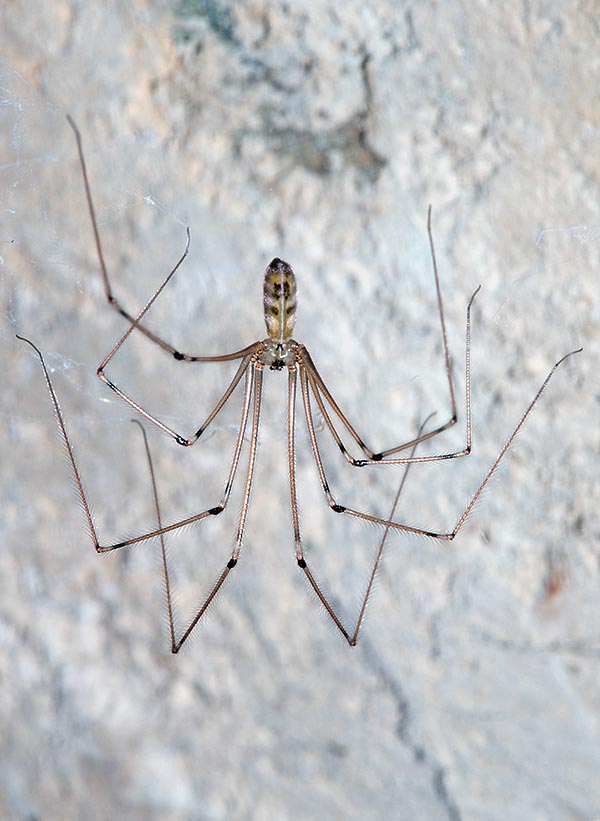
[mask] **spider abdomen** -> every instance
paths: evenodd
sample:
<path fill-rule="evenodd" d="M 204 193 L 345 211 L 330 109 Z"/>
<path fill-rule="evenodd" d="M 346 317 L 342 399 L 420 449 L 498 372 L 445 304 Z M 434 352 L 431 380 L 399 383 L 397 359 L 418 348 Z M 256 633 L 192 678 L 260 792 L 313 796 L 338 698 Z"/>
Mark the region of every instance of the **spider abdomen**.
<path fill-rule="evenodd" d="M 267 267 L 264 279 L 263 297 L 264 315 L 268 336 L 270 340 L 278 344 L 285 343 L 291 339 L 296 317 L 297 298 L 296 277 L 290 265 L 279 258 L 274 258 Z"/>

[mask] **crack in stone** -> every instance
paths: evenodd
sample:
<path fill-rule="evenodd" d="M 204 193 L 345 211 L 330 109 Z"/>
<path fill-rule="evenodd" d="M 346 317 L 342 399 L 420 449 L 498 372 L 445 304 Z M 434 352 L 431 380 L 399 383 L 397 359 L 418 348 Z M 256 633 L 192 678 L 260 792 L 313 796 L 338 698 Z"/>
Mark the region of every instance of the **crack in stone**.
<path fill-rule="evenodd" d="M 491 645 L 501 650 L 527 654 L 562 653 L 576 655 L 586 658 L 600 658 L 599 636 L 592 636 L 588 638 L 568 640 L 554 639 L 541 644 L 536 644 L 528 640 L 519 641 L 495 635 L 485 630 L 476 631 L 478 639 L 487 645 Z"/>
<path fill-rule="evenodd" d="M 370 55 L 364 50 L 360 62 L 360 72 L 363 89 L 363 101 L 359 110 L 337 126 L 317 131 L 299 127 L 295 123 L 285 126 L 277 125 L 276 120 L 281 114 L 280 110 L 267 105 L 262 108 L 262 128 L 258 130 L 240 131 L 233 137 L 238 146 L 248 137 L 261 136 L 275 154 L 286 156 L 291 159 L 293 164 L 304 168 L 309 172 L 325 177 L 332 175 L 336 167 L 335 158 L 336 154 L 345 166 L 356 169 L 369 183 L 375 183 L 388 160 L 379 154 L 369 143 L 368 122 L 372 112 L 373 91 L 369 71 Z M 289 81 L 283 79 L 260 59 L 247 57 L 243 61 L 250 72 L 250 80 L 253 84 L 264 82 L 277 91 L 288 94 L 298 93 L 299 89 L 290 87 Z M 303 67 L 305 76 L 315 69 L 313 61 L 308 61 Z"/>
<path fill-rule="evenodd" d="M 401 742 L 405 746 L 412 752 L 415 762 L 427 767 L 431 772 L 431 781 L 433 792 L 445 810 L 450 821 L 461 821 L 462 817 L 457 803 L 450 794 L 446 782 L 446 769 L 435 761 L 423 746 L 417 743 L 412 737 L 410 726 L 412 720 L 409 700 L 397 679 L 387 670 L 372 643 L 364 636 L 361 643 L 366 654 L 371 668 L 379 677 L 388 691 L 394 698 L 399 716 L 395 730 L 397 736 Z"/>
<path fill-rule="evenodd" d="M 433 776 L 433 786 L 435 793 L 446 810 L 450 821 L 461 821 L 461 814 L 456 804 L 450 796 L 445 781 L 445 776 L 446 772 L 444 767 L 438 767 Z"/>

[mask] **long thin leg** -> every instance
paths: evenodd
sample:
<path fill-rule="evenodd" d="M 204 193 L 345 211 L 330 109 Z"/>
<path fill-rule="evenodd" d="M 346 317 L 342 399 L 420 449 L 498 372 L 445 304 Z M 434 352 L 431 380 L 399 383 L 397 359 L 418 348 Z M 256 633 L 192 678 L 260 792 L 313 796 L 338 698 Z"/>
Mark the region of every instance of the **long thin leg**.
<path fill-rule="evenodd" d="M 308 382 L 304 382 L 303 392 L 305 392 L 305 408 L 312 449 L 328 504 L 335 513 L 342 513 L 399 530 L 423 535 L 442 540 L 453 540 L 463 525 L 478 499 L 494 473 L 544 391 L 556 369 L 569 357 L 582 351 L 580 348 L 565 355 L 552 367 L 535 396 L 526 409 L 484 478 L 451 531 L 443 532 L 434 532 L 379 518 L 344 506 L 337 503 L 330 491 L 318 446 L 308 391 Z M 403 462 L 408 463 L 422 461 L 418 458 L 409 458 Z"/>
<path fill-rule="evenodd" d="M 112 545 L 95 547 L 98 552 L 107 552 L 134 544 L 181 528 L 213 515 L 219 515 L 225 508 L 229 500 L 235 476 L 238 468 L 249 413 L 255 369 L 251 368 L 246 374 L 246 380 L 241 420 L 230 470 L 222 497 L 218 505 L 180 521 L 166 526 L 161 526 L 156 530 Z"/>
<path fill-rule="evenodd" d="M 334 412 L 354 440 L 370 461 L 379 461 L 393 454 L 409 448 L 424 441 L 431 439 L 454 425 L 457 420 L 457 412 L 450 356 L 448 346 L 442 296 L 431 224 L 431 217 L 432 209 L 430 204 L 428 208 L 427 227 L 436 291 L 436 295 L 442 336 L 444 361 L 449 390 L 451 409 L 451 417 L 443 424 L 416 439 L 413 439 L 379 453 L 371 450 L 348 420 L 331 395 L 310 356 L 306 357 L 306 362 L 316 383 Z M 348 461 L 353 464 L 364 464 L 364 461 L 354 460 L 340 441 L 338 443 Z M 469 308 L 473 300 L 480 288 L 478 288 L 470 299 Z M 337 442 L 340 437 L 332 431 Z M 304 353 L 308 353 L 304 348 Z"/>
<path fill-rule="evenodd" d="M 67 119 L 74 133 L 76 139 L 88 210 L 92 226 L 97 254 L 107 300 L 113 309 L 127 320 L 131 326 L 111 351 L 102 363 L 98 370 L 102 370 L 118 350 L 134 328 L 138 330 L 179 361 L 194 362 L 209 362 L 224 361 L 241 358 L 247 353 L 248 349 L 221 356 L 196 356 L 182 353 L 141 324 L 141 320 L 155 300 L 165 287 L 188 254 L 190 237 L 188 227 L 186 249 L 179 261 L 148 302 L 137 316 L 133 315 L 122 306 L 113 293 L 103 252 L 91 191 L 83 149 L 81 134 L 73 119 L 67 114 Z"/>
<path fill-rule="evenodd" d="M 182 353 L 141 324 L 142 319 L 177 271 L 187 256 L 190 242 L 190 231 L 186 229 L 187 237 L 186 248 L 177 263 L 138 314 L 134 316 L 124 308 L 113 294 L 104 257 L 89 181 L 80 132 L 72 118 L 67 116 L 68 121 L 72 128 L 76 139 L 87 204 L 106 296 L 109 305 L 131 323 L 98 367 L 97 376 L 122 399 L 138 412 L 182 446 L 191 446 L 196 442 L 203 431 L 218 412 L 236 386 L 249 362 L 250 357 L 258 347 L 256 343 L 234 352 L 222 355 L 208 356 L 196 356 Z M 240 359 L 244 360 L 217 408 L 205 423 L 190 437 L 181 436 L 143 408 L 109 379 L 104 372 L 107 365 L 135 329 L 137 329 L 178 361 L 193 362 L 222 362 Z"/>
<path fill-rule="evenodd" d="M 451 406 L 451 417 L 446 423 L 427 434 L 428 439 L 438 434 L 455 424 L 457 420 L 457 412 L 450 355 L 448 345 L 442 296 L 431 224 L 432 206 L 428 205 L 427 229 L 435 282 L 439 316 L 442 335 L 445 368 L 447 377 Z M 424 440 L 419 438 L 420 432 L 416 439 L 398 447 L 387 451 L 385 455 L 413 446 Z"/>
<path fill-rule="evenodd" d="M 139 536 L 117 543 L 104 546 L 100 544 L 95 527 L 70 440 L 66 428 L 61 410 L 41 352 L 34 343 L 24 337 L 17 335 L 19 339 L 30 345 L 36 352 L 40 360 L 44 376 L 61 434 L 64 441 L 91 537 L 97 552 L 102 553 L 129 546 L 179 529 L 213 515 L 218 515 L 224 510 L 229 499 L 233 482 L 239 462 L 249 411 L 254 369 L 247 371 L 241 423 L 238 433 L 233 459 L 223 495 L 218 505 L 195 515 L 169 525 L 163 526 Z"/>
<path fill-rule="evenodd" d="M 390 526 L 386 524 L 378 549 L 365 594 L 362 602 L 354 632 L 352 636 L 351 646 L 356 646 L 359 634 L 364 618 L 368 601 L 372 591 L 376 575 L 377 575 L 389 533 L 390 533 Z M 388 518 L 390 520 L 394 517 L 411 465 L 409 462 L 405 465 L 401 480 L 392 505 Z M 427 417 L 421 425 L 418 431 L 416 439 L 418 440 L 430 420 L 435 415 L 435 411 Z M 413 457 L 418 445 L 418 441 L 411 447 L 410 456 Z"/>
<path fill-rule="evenodd" d="M 262 364 L 253 365 L 254 396 L 252 426 L 247 476 L 235 545 L 232 551 L 231 557 L 212 589 L 192 620 L 180 639 L 176 644 L 173 652 L 177 653 L 206 611 L 216 596 L 232 569 L 236 566 L 241 553 L 245 526 L 253 477 L 258 441 L 258 436 L 262 395 Z"/>
<path fill-rule="evenodd" d="M 249 363 L 253 354 L 259 349 L 260 343 L 256 342 L 238 351 L 228 354 L 210 357 L 186 359 L 186 361 L 221 362 L 243 359 L 229 386 L 211 413 L 204 422 L 191 437 L 184 437 L 166 425 L 156 417 L 147 411 L 138 403 L 111 381 L 104 372 L 105 366 L 116 353 L 135 327 L 142 327 L 134 324 L 127 329 L 98 368 L 97 373 L 98 377 L 122 399 L 138 412 L 181 445 L 186 447 L 194 444 L 219 412 L 239 382 Z M 159 288 L 137 317 L 139 320 L 152 304 L 170 277 L 181 263 L 183 256 L 165 282 Z"/>
<path fill-rule="evenodd" d="M 232 561 L 237 562 L 241 552 L 253 478 L 256 455 L 258 444 L 258 437 L 262 399 L 263 365 L 257 362 L 254 368 L 254 377 L 255 381 L 254 392 L 254 401 L 248 469 L 246 482 L 240 515 L 236 540 L 236 544 L 232 554 Z"/>
<path fill-rule="evenodd" d="M 288 466 L 292 518 L 296 558 L 299 563 L 303 560 L 303 552 L 298 510 L 295 468 L 296 464 L 295 449 L 295 409 L 297 386 L 298 365 L 294 364 L 288 371 Z"/>
<path fill-rule="evenodd" d="M 160 533 L 161 556 L 166 595 L 171 647 L 172 654 L 176 652 L 176 646 L 174 622 L 170 580 L 164 534 Z M 142 424 L 137 420 L 132 420 L 140 429 L 142 433 L 148 463 L 153 495 L 153 499 L 158 529 L 162 531 L 162 520 L 157 487 L 154 467 L 146 432 Z"/>
<path fill-rule="evenodd" d="M 333 621 L 348 643 L 352 643 L 351 638 L 331 605 L 321 590 L 309 568 L 305 559 L 302 544 L 299 520 L 295 474 L 295 407 L 297 380 L 297 364 L 289 368 L 288 387 L 288 462 L 291 504 L 297 564 L 303 572 L 318 598 Z M 301 380 L 304 369 L 301 365 Z"/>
<path fill-rule="evenodd" d="M 307 349 L 301 345 L 300 355 L 308 373 L 316 400 L 322 415 L 337 445 L 348 462 L 357 467 L 374 464 L 405 464 L 413 462 L 430 462 L 458 458 L 468 455 L 471 451 L 472 444 L 470 350 L 471 342 L 471 306 L 481 286 L 471 296 L 467 307 L 465 369 L 466 415 L 466 444 L 460 451 L 423 457 L 383 458 L 387 455 L 418 444 L 431 438 L 446 429 L 444 426 L 421 436 L 391 450 L 376 454 L 367 459 L 357 460 L 348 452 L 326 408 L 323 398 L 324 396 L 333 411 L 357 443 L 365 453 L 372 453 L 355 431 L 335 401 L 317 370 Z"/>
<path fill-rule="evenodd" d="M 367 604 L 381 560 L 391 525 L 386 525 L 384 533 L 381 539 L 354 630 L 351 635 L 346 629 L 331 604 L 321 590 L 304 557 L 299 522 L 295 474 L 295 411 L 297 368 L 293 367 L 289 372 L 288 403 L 288 451 L 291 504 L 297 562 L 324 608 L 350 646 L 355 646 L 363 622 Z M 300 381 L 309 434 L 313 451 L 318 450 L 308 394 L 308 382 L 305 368 L 300 365 Z M 411 465 L 407 463 L 389 515 L 390 520 L 393 517 Z M 331 497 L 321 461 L 319 457 L 316 462 L 324 491 L 329 501 Z M 430 414 L 420 428 L 417 435 L 420 436 L 426 425 L 434 414 Z M 411 456 L 416 451 L 417 443 L 411 449 Z"/>
<path fill-rule="evenodd" d="M 138 329 L 145 335 L 178 361 L 208 363 L 229 361 L 242 358 L 254 345 L 226 354 L 205 356 L 194 356 L 178 352 L 177 350 L 163 341 L 151 331 L 141 324 L 141 320 L 145 315 L 177 271 L 189 253 L 190 239 L 190 232 L 188 227 L 186 231 L 187 238 L 184 252 L 176 264 L 143 307 L 135 318 L 118 305 L 117 311 L 130 322 L 130 325 L 115 344 L 96 370 L 101 379 L 103 370 L 128 338 L 134 329 Z M 110 305 L 118 304 L 113 298 L 108 300 Z"/>
<path fill-rule="evenodd" d="M 182 436 L 150 413 L 113 383 L 99 370 L 98 372 L 102 379 L 115 393 L 135 410 L 176 441 L 180 445 L 186 447 L 194 445 L 223 407 L 235 389 L 249 365 L 253 353 L 257 350 L 258 344 L 249 347 L 232 380 L 215 407 L 193 435 L 189 438 Z"/>

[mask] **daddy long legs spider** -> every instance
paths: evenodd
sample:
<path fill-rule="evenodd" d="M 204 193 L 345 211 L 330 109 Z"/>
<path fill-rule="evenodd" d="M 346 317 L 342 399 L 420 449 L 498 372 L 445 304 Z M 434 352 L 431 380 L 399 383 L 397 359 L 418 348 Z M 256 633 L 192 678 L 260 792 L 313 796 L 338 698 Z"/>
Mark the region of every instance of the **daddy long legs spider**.
<path fill-rule="evenodd" d="M 471 296 L 466 311 L 465 390 L 466 413 L 464 446 L 456 451 L 416 457 L 416 447 L 451 427 L 458 419 L 440 286 L 431 226 L 431 207 L 428 213 L 427 226 L 451 410 L 449 420 L 430 430 L 426 429 L 433 413 L 421 426 L 415 437 L 381 452 L 373 451 L 359 434 L 332 395 L 306 347 L 292 338 L 297 308 L 296 278 L 290 265 L 275 257 L 265 271 L 263 290 L 263 305 L 268 337 L 231 353 L 209 356 L 182 353 L 145 326 L 141 321 L 187 257 L 190 238 L 188 229 L 186 247 L 179 261 L 137 315 L 125 309 L 113 294 L 101 242 L 79 130 L 72 120 L 67 118 L 75 134 L 88 209 L 106 297 L 111 307 L 127 320 L 128 327 L 98 367 L 97 376 L 140 415 L 185 448 L 192 447 L 203 436 L 243 380 L 242 411 L 227 480 L 220 500 L 213 506 L 187 518 L 163 524 L 153 462 L 145 430 L 141 425 L 154 499 L 156 525 L 143 534 L 111 544 L 101 544 L 59 402 L 41 351 L 33 342 L 19 335 L 38 355 L 95 550 L 100 553 L 112 552 L 156 538 L 160 539 L 172 653 L 178 652 L 240 560 L 257 453 L 264 370 L 287 371 L 287 431 L 288 477 L 296 563 L 334 624 L 351 647 L 356 645 L 373 584 L 390 530 L 411 533 L 445 541 L 453 541 L 560 364 L 581 349 L 566 354 L 553 366 L 502 447 L 474 494 L 451 528 L 440 532 L 424 527 L 411 526 L 395 520 L 396 507 L 411 465 L 468 457 L 472 444 L 470 351 L 471 308 L 479 287 Z M 384 527 L 354 627 L 348 630 L 323 592 L 305 557 L 296 488 L 296 434 L 298 386 L 312 454 L 325 500 L 332 513 L 377 524 Z M 133 332 L 140 332 L 180 363 L 240 362 L 238 368 L 222 396 L 200 426 L 189 436 L 178 432 L 145 409 L 106 375 L 107 365 Z M 249 452 L 236 537 L 229 559 L 212 588 L 179 638 L 175 635 L 170 578 L 164 536 L 201 520 L 220 515 L 227 507 L 238 470 L 248 426 L 249 432 Z M 390 513 L 386 519 L 344 505 L 333 495 L 322 459 L 313 410 L 315 404 L 342 457 L 353 467 L 381 469 L 385 465 L 404 465 L 404 472 Z M 345 442 L 349 438 L 362 455 L 355 459 Z"/>

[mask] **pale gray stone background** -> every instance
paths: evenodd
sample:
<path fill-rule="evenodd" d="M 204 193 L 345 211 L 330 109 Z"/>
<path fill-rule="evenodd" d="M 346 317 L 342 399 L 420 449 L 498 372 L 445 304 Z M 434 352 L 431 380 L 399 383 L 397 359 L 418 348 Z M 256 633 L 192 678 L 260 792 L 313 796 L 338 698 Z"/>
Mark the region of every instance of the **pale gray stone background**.
<path fill-rule="evenodd" d="M 0 665 L 0 817 L 10 819 L 600 819 L 599 354 L 600 144 L 600 15 L 594 2 L 284 2 L 280 0 L 26 3 L 3 3 L 0 24 L 2 395 Z M 195 353 L 231 350 L 263 335 L 260 296 L 262 270 L 275 254 L 290 260 L 299 275 L 300 303 L 297 331 L 351 417 L 381 447 L 409 438 L 428 412 L 449 413 L 424 220 L 432 203 L 462 424 L 438 442 L 443 451 L 462 447 L 464 408 L 462 366 L 465 302 L 479 282 L 483 286 L 473 315 L 474 451 L 469 461 L 414 469 L 400 520 L 449 528 L 553 362 L 581 344 L 586 350 L 559 370 L 500 474 L 455 542 L 448 546 L 400 536 L 391 540 L 360 644 L 351 651 L 327 623 L 299 578 L 289 533 L 282 377 L 269 375 L 246 554 L 208 622 L 178 657 L 170 656 L 156 544 L 103 558 L 96 556 L 84 528 L 37 361 L 14 333 L 30 335 L 47 354 L 105 539 L 153 527 L 146 468 L 132 414 L 95 379 L 94 370 L 124 327 L 103 296 L 67 112 L 83 131 L 105 247 L 116 291 L 132 309 L 141 306 L 179 256 L 191 225 L 191 254 L 151 319 L 164 335 Z M 134 341 L 111 372 L 155 410 L 188 433 L 206 408 L 204 376 Z M 309 488 L 302 511 L 316 569 L 351 606 L 365 582 L 363 559 L 380 533 L 340 521 Z M 194 454 L 153 435 L 161 488 L 186 515 L 202 508 L 204 490 L 232 449 L 234 415 Z M 207 576 L 192 562 L 212 546 L 194 529 L 187 534 L 191 559 L 179 578 L 186 609 L 207 585 L 231 545 L 231 533 L 213 541 L 219 557 Z M 401 473 L 359 473 L 357 505 L 389 507 Z M 333 475 L 343 484 L 350 476 L 332 454 Z M 301 457 L 299 473 L 312 477 L 308 458 Z"/>

